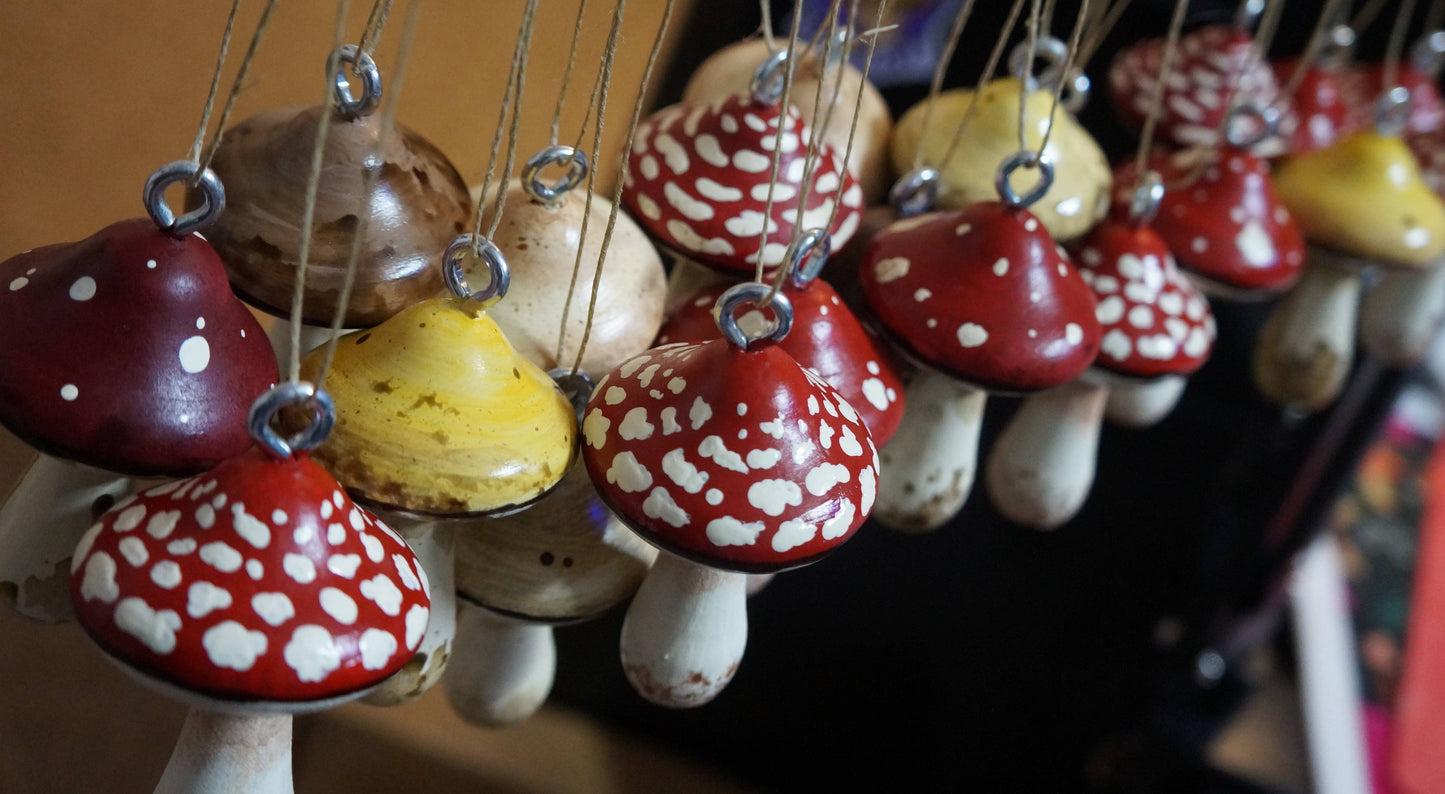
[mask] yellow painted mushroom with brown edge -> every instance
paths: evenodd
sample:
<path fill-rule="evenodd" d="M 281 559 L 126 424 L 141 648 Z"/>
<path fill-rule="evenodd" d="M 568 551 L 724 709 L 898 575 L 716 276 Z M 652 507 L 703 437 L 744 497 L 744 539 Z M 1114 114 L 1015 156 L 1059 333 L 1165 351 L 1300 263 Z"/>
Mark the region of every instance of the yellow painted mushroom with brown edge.
<path fill-rule="evenodd" d="M 1415 157 L 1397 136 L 1370 129 L 1345 138 L 1326 148 L 1288 158 L 1273 175 L 1278 197 L 1295 217 L 1310 243 L 1308 264 L 1300 283 L 1276 308 L 1264 328 L 1254 353 L 1255 384 L 1272 400 L 1315 410 L 1331 402 L 1339 393 L 1352 365 L 1364 267 L 1380 265 L 1380 279 L 1366 305 L 1365 314 L 1389 320 L 1368 326 L 1386 334 L 1390 325 L 1407 326 L 1432 310 L 1414 298 L 1429 291 L 1391 288 L 1394 281 L 1416 281 L 1437 265 L 1445 251 L 1445 205 L 1423 181 Z"/>

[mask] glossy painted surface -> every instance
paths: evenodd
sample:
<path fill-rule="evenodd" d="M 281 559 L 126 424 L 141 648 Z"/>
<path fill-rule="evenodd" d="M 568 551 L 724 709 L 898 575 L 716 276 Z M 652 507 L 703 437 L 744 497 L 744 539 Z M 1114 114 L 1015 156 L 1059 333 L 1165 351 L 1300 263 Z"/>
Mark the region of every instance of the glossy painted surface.
<path fill-rule="evenodd" d="M 159 232 L 148 219 L 135 219 L 116 223 L 81 241 L 42 247 L 0 262 L 0 423 L 41 452 L 129 475 L 184 475 L 202 471 L 250 447 L 245 419 L 252 401 L 277 380 L 276 363 L 263 329 L 231 292 L 219 259 L 206 241 L 195 234 L 176 239 Z"/>
<path fill-rule="evenodd" d="M 793 330 L 777 344 L 801 365 L 813 371 L 837 391 L 859 412 L 876 445 L 886 444 L 902 421 L 904 385 L 889 357 L 827 283 L 815 278 L 801 289 L 788 284 L 784 288 L 794 310 Z M 659 344 L 678 342 L 694 343 L 722 338 L 712 315 L 712 308 L 729 284 L 711 286 L 695 292 L 669 320 L 658 337 Z M 738 318 L 745 328 L 752 323 L 765 328 L 769 321 L 755 308 Z"/>
<path fill-rule="evenodd" d="M 1338 71 L 1315 65 L 1307 69 L 1290 100 L 1292 111 L 1283 123 L 1282 134 L 1288 135 L 1288 150 L 1292 153 L 1303 153 L 1327 147 L 1342 137 L 1358 129 L 1361 121 L 1346 101 L 1345 86 Z M 1298 65 L 1298 58 L 1273 61 L 1273 68 L 1277 81 L 1282 85 L 1287 85 Z"/>
<path fill-rule="evenodd" d="M 274 109 L 254 116 L 227 130 L 211 166 L 226 184 L 227 209 L 207 235 L 225 262 L 236 292 L 255 306 L 282 317 L 289 316 L 316 127 L 322 107 Z M 405 307 L 443 290 L 440 256 L 471 216 L 470 201 L 465 183 L 445 155 L 424 138 L 401 126 L 391 131 L 372 199 L 355 287 L 343 327 L 366 327 L 379 323 Z M 331 119 L 318 194 L 308 270 L 304 317 L 308 324 L 330 325 L 337 306 L 354 235 L 365 178 L 365 164 L 372 155 L 380 129 L 379 115 L 352 121 Z"/>
<path fill-rule="evenodd" d="M 1409 90 L 1410 106 L 1406 131 L 1410 133 L 1427 133 L 1445 127 L 1445 103 L 1435 82 L 1429 75 L 1415 68 L 1406 58 L 1397 64 L 1396 83 Z M 1340 78 L 1345 96 L 1358 129 L 1373 129 L 1376 112 L 1376 103 L 1383 90 L 1384 65 L 1377 62 L 1358 65 L 1341 71 Z"/>
<path fill-rule="evenodd" d="M 336 428 L 315 454 L 353 494 L 365 502 L 391 509 L 426 515 L 482 514 L 515 508 L 536 499 L 562 479 L 572 457 L 576 424 L 574 408 L 546 374 L 514 350 L 486 312 L 455 298 L 436 298 L 414 305 L 374 328 L 349 334 L 341 338 L 327 386 L 337 406 Z M 321 349 L 303 360 L 303 377 L 310 377 L 320 368 Z"/>
<path fill-rule="evenodd" d="M 633 596 L 656 551 L 615 519 L 600 499 L 580 460 L 555 489 L 526 510 L 507 516 L 458 522 L 455 535 L 456 587 L 462 597 L 500 613 L 535 621 L 563 623 L 595 617 Z"/>
<path fill-rule="evenodd" d="M 891 145 L 893 167 L 897 173 L 911 172 L 917 151 L 922 147 L 924 164 L 941 170 L 938 207 L 955 209 L 999 199 L 993 182 L 1000 162 L 1019 151 L 1019 81 L 1009 78 L 994 81 L 984 88 L 952 159 L 945 163 L 944 157 L 974 97 L 971 89 L 950 90 L 938 94 L 926 138 L 921 140 L 927 102 L 914 106 L 899 119 Z M 1107 159 L 1090 134 L 1066 111 L 1058 109 L 1044 154 L 1055 167 L 1055 181 L 1045 195 L 1029 209 L 1057 240 L 1068 240 L 1082 235 L 1107 212 L 1111 178 Z M 1036 151 L 1043 141 L 1054 103 L 1052 92 L 1030 91 L 1025 104 L 1025 138 L 1028 148 Z M 1035 172 L 1021 169 L 1013 179 L 1014 186 L 1022 193 L 1035 185 Z"/>
<path fill-rule="evenodd" d="M 1434 264 L 1445 252 L 1445 205 L 1423 180 L 1414 157 L 1401 139 L 1369 131 L 1352 135 L 1325 149 L 1289 158 L 1277 169 L 1274 177 L 1281 201 L 1291 209 L 1309 240 L 1348 254 L 1400 267 L 1426 267 Z"/>
<path fill-rule="evenodd" d="M 158 486 L 114 506 L 81 539 L 73 559 L 70 587 L 79 622 L 93 640 L 119 661 L 141 673 L 199 695 L 222 700 L 308 703 L 363 690 L 390 676 L 408 660 L 426 628 L 430 603 L 425 576 L 409 548 L 394 532 L 346 497 L 334 478 L 304 455 L 280 461 L 255 448 L 207 473 Z"/>
<path fill-rule="evenodd" d="M 875 501 L 879 458 L 860 416 L 830 387 L 804 369 L 776 345 L 760 344 L 745 352 L 720 339 L 695 345 L 679 344 L 658 347 L 628 361 L 600 382 L 589 403 L 583 426 L 583 459 L 601 497 L 627 523 L 653 544 L 710 567 L 749 572 L 774 572 L 812 562 L 847 540 L 865 520 Z"/>
<path fill-rule="evenodd" d="M 1231 25 L 1211 25 L 1191 31 L 1180 38 L 1178 53 L 1171 66 L 1171 79 L 1166 83 L 1157 132 L 1163 139 L 1181 147 L 1212 146 L 1220 143 L 1220 127 L 1231 106 L 1231 86 L 1238 80 L 1236 103 L 1247 100 L 1265 108 L 1275 101 L 1280 91 L 1269 65 L 1258 58 L 1251 35 Z M 1144 40 L 1122 50 L 1110 66 L 1107 83 L 1110 100 L 1122 121 L 1134 129 L 1141 128 L 1147 116 L 1160 72 L 1166 37 Z M 1278 152 L 1284 143 L 1275 137 L 1262 142 L 1256 151 Z"/>
<path fill-rule="evenodd" d="M 799 66 L 795 71 L 790 104 L 797 108 L 804 121 L 811 125 L 827 112 L 832 113 L 823 137 L 840 157 L 846 152 L 859 89 L 863 90 L 851 155 L 848 160 L 849 171 L 858 179 L 870 203 L 882 199 L 888 188 L 888 142 L 894 123 L 885 100 L 874 84 L 865 80 L 857 66 L 849 65 L 843 69 L 841 81 L 836 79 L 837 71 L 830 71 L 823 79 L 821 102 L 818 102 L 819 66 L 815 52 L 802 42 L 798 44 Z M 772 54 L 767 41 L 759 36 L 727 46 L 712 55 L 699 65 L 684 87 L 682 98 L 684 102 L 704 102 L 749 91 L 755 70 Z M 861 49 L 855 44 L 855 54 Z"/>
<path fill-rule="evenodd" d="M 780 122 L 785 130 L 763 262 L 767 265 L 779 264 L 794 231 L 808 139 L 812 132 L 793 108 L 784 117 L 780 108 L 760 104 L 745 96 L 734 96 L 707 104 L 678 104 L 659 110 L 639 126 L 624 175 L 623 201 L 630 214 L 662 244 L 700 263 L 727 271 L 752 271 L 756 263 L 772 168 L 773 147 Z M 863 206 L 862 191 L 842 164 L 841 154 L 824 141 L 800 224 L 805 229 L 824 227 L 836 201 L 842 205 L 830 229 L 833 248 L 843 248 L 856 231 Z"/>
<path fill-rule="evenodd" d="M 992 391 L 1027 392 L 1056 386 L 1080 375 L 1096 357 L 1101 334 L 1092 291 L 1032 213 L 991 202 L 976 204 L 962 210 L 933 213 L 897 222 L 876 235 L 859 271 L 866 299 L 888 336 L 915 360 L 958 379 Z"/>
<path fill-rule="evenodd" d="M 1096 314 L 1103 331 L 1096 365 L 1121 374 L 1142 378 L 1192 373 L 1206 362 L 1216 337 L 1216 325 L 1207 300 L 1179 271 L 1162 238 L 1149 226 L 1136 226 L 1109 217 L 1072 247 L 1081 278 L 1092 288 L 1098 301 Z"/>
<path fill-rule="evenodd" d="M 1284 291 L 1296 281 L 1304 262 L 1304 239 L 1296 220 L 1278 197 L 1266 161 L 1235 147 L 1212 150 L 1197 150 L 1170 154 L 1158 152 L 1150 160 L 1149 167 L 1159 173 L 1168 189 L 1152 224 L 1182 267 L 1211 281 L 1236 290 L 1267 292 Z M 1130 198 L 1121 187 L 1135 185 L 1135 172 L 1132 158 L 1116 170 L 1116 207 L 1125 212 Z"/>
<path fill-rule="evenodd" d="M 585 210 L 585 189 L 578 187 L 552 206 L 530 199 L 515 179 L 508 188 L 502 221 L 492 240 L 505 255 L 512 273 L 507 297 L 488 312 L 519 352 L 546 370 L 572 365 L 586 328 L 599 251 L 610 212 L 610 201 L 595 195 L 589 217 Z M 626 213 L 619 213 L 613 230 L 581 369 L 598 377 L 650 346 L 662 321 L 667 281 L 660 257 L 646 235 Z M 589 224 L 578 277 L 569 305 L 568 297 L 584 216 Z M 555 358 L 564 308 L 569 309 L 561 362 Z"/>

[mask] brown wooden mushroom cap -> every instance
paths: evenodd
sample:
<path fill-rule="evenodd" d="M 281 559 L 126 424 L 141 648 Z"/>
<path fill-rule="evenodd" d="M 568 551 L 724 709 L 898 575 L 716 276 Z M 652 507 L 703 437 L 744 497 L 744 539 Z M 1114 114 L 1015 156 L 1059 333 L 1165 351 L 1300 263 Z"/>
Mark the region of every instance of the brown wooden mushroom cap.
<path fill-rule="evenodd" d="M 315 132 L 322 107 L 270 109 L 227 130 L 211 166 L 226 186 L 227 209 L 206 235 L 225 262 L 234 288 L 246 301 L 279 316 L 289 316 Z M 462 231 L 472 211 L 466 185 L 446 156 L 423 137 L 399 125 L 389 136 L 374 194 L 354 291 L 343 326 L 354 327 L 374 326 L 402 309 L 443 289 L 439 259 L 449 243 Z M 364 165 L 372 153 L 381 127 L 377 116 L 348 121 L 335 116 L 330 124 L 319 185 L 307 275 L 307 290 L 303 318 L 308 324 L 330 325 L 340 296 L 366 176 Z"/>

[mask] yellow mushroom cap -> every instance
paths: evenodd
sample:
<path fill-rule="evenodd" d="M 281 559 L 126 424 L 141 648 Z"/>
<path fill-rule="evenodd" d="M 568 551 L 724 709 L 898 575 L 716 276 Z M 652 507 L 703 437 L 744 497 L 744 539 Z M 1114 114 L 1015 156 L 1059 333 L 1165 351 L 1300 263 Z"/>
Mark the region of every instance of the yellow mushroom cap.
<path fill-rule="evenodd" d="M 1326 148 L 1288 158 L 1273 174 L 1277 194 L 1296 219 L 1308 239 L 1351 255 L 1404 267 L 1426 267 L 1445 255 L 1445 205 L 1423 181 L 1416 160 L 1403 140 L 1366 130 L 1343 139 Z"/>
<path fill-rule="evenodd" d="M 940 170 L 939 208 L 961 208 L 975 202 L 998 200 L 994 178 L 1001 161 L 1018 151 L 1020 85 L 1016 78 L 1002 78 L 987 85 L 979 95 L 977 106 L 949 163 L 942 162 L 973 98 L 974 90 L 960 89 L 940 93 L 933 101 L 934 109 L 922 147 L 924 152 L 923 164 Z M 1108 211 L 1112 175 L 1104 153 L 1086 130 L 1064 110 L 1058 107 L 1045 155 L 1055 167 L 1055 181 L 1045 195 L 1029 209 L 1058 241 L 1082 236 Z M 925 100 L 905 113 L 896 126 L 890 147 L 895 172 L 904 174 L 912 170 L 929 101 Z M 1032 90 L 1025 101 L 1025 141 L 1033 151 L 1042 143 L 1053 103 L 1052 93 Z M 1011 182 L 1020 193 L 1026 193 L 1035 183 L 1038 171 L 1020 168 Z"/>
<path fill-rule="evenodd" d="M 333 367 L 325 385 L 336 403 L 336 424 L 327 441 L 313 453 L 356 496 L 375 505 L 426 515 L 473 515 L 504 511 L 537 499 L 562 479 L 573 456 L 576 421 L 573 407 L 548 376 L 514 349 L 486 312 L 456 298 L 436 298 L 416 304 L 374 328 L 351 333 L 339 339 Z M 322 348 L 303 360 L 303 377 L 314 377 L 321 363 Z"/>

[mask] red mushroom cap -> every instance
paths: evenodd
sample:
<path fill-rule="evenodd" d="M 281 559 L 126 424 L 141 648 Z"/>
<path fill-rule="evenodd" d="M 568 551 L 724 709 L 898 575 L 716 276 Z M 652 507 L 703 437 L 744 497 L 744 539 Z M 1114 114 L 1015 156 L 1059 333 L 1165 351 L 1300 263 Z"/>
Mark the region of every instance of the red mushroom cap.
<path fill-rule="evenodd" d="M 0 423 L 40 451 L 117 472 L 142 475 L 195 473 L 249 448 L 246 418 L 251 402 L 278 379 L 276 360 L 260 324 L 232 294 L 221 262 L 205 239 L 193 234 L 175 238 L 161 232 L 147 219 L 118 222 L 81 241 L 35 249 L 0 263 Z"/>
<path fill-rule="evenodd" d="M 1096 366 L 1128 376 L 1142 378 L 1193 373 L 1206 361 L 1216 336 L 1215 322 L 1207 300 L 1179 271 L 1164 242 L 1153 229 L 1107 218 L 1073 246 L 1082 279 L 1091 286 L 1098 300 L 1097 317 L 1103 330 Z"/>
<path fill-rule="evenodd" d="M 787 118 L 763 259 L 766 266 L 778 265 L 793 235 L 810 131 L 794 108 L 783 110 L 738 95 L 708 104 L 677 104 L 657 112 L 639 126 L 627 163 L 623 199 L 634 219 L 663 244 L 694 260 L 724 271 L 752 271 L 756 262 L 772 170 L 773 149 L 780 119 Z M 806 229 L 824 227 L 836 201 L 842 204 L 829 231 L 834 250 L 842 248 L 859 228 L 864 194 L 831 145 L 820 141 L 820 153 L 800 225 Z"/>
<path fill-rule="evenodd" d="M 1279 90 L 1269 65 L 1255 59 L 1253 39 L 1248 33 L 1233 26 L 1215 25 L 1200 28 L 1181 37 L 1164 93 L 1157 129 L 1162 137 L 1180 146 L 1213 146 L 1220 143 L 1220 128 L 1230 108 L 1230 88 L 1238 78 L 1237 98 L 1266 108 L 1274 102 Z M 1123 122 L 1137 130 L 1142 127 L 1148 114 L 1161 68 L 1166 38 L 1144 40 L 1121 51 L 1111 65 L 1107 78 L 1110 98 Z M 1260 146 L 1279 149 L 1279 139 L 1266 139 Z"/>
<path fill-rule="evenodd" d="M 713 568 L 770 573 L 812 562 L 847 540 L 867 518 L 877 493 L 878 453 L 860 416 L 839 393 L 801 366 L 775 344 L 756 344 L 745 351 L 719 339 L 699 344 L 676 344 L 652 349 L 625 362 L 597 384 L 583 423 L 583 459 L 601 497 L 617 515 L 652 544 Z"/>
<path fill-rule="evenodd" d="M 886 444 L 902 421 L 904 385 L 886 353 L 842 301 L 833 287 L 817 277 L 799 289 L 790 283 L 783 288 L 790 299 L 794 314 L 792 331 L 776 344 L 803 366 L 813 372 L 838 391 L 859 412 L 876 445 Z M 660 331 L 659 344 L 679 342 L 697 343 L 722 338 L 712 315 L 712 308 L 729 285 L 725 284 L 702 288 L 688 297 Z M 752 322 L 765 326 L 767 322 L 756 308 L 739 319 L 744 326 Z"/>
<path fill-rule="evenodd" d="M 1410 64 L 1407 60 L 1401 60 L 1396 71 L 1396 83 L 1409 91 L 1409 109 L 1405 131 L 1409 133 L 1427 133 L 1445 127 L 1445 103 L 1435 82 L 1429 75 Z M 1374 128 L 1377 102 L 1382 93 L 1384 64 L 1380 63 L 1369 63 L 1342 70 L 1339 77 L 1346 104 L 1350 109 L 1356 129 Z"/>
<path fill-rule="evenodd" d="M 1316 64 L 1307 68 L 1290 100 L 1291 113 L 1281 124 L 1281 134 L 1288 136 L 1288 148 L 1291 153 L 1302 153 L 1324 148 L 1358 129 L 1358 120 L 1346 100 L 1343 84 L 1337 71 Z M 1287 84 L 1298 67 L 1299 58 L 1290 58 L 1273 62 L 1274 75 L 1281 84 Z"/>
<path fill-rule="evenodd" d="M 1290 213 L 1276 197 L 1267 163 L 1250 153 L 1230 146 L 1217 150 L 1154 154 L 1148 167 L 1159 173 L 1168 189 L 1152 224 L 1181 266 L 1200 277 L 1227 288 L 1249 292 L 1277 292 L 1291 287 L 1303 268 L 1305 246 L 1304 237 Z M 1132 196 L 1127 192 L 1136 182 L 1133 160 L 1115 168 L 1115 212 L 1123 212 Z"/>
<path fill-rule="evenodd" d="M 281 461 L 255 448 L 207 473 L 156 487 L 112 507 L 82 538 L 72 559 L 71 594 L 79 622 L 93 640 L 119 661 L 147 676 L 205 697 L 228 701 L 302 704 L 362 692 L 399 670 L 411 658 L 426 628 L 430 604 L 425 575 L 411 550 L 392 530 L 349 499 L 334 478 L 303 453 Z"/>
<path fill-rule="evenodd" d="M 1026 393 L 1059 385 L 1079 376 L 1096 357 L 1100 336 L 1093 294 L 1038 220 L 1028 211 L 989 201 L 956 211 L 933 213 L 897 222 L 875 235 L 859 272 L 865 298 L 891 339 L 908 355 L 926 366 L 989 390 Z"/>

